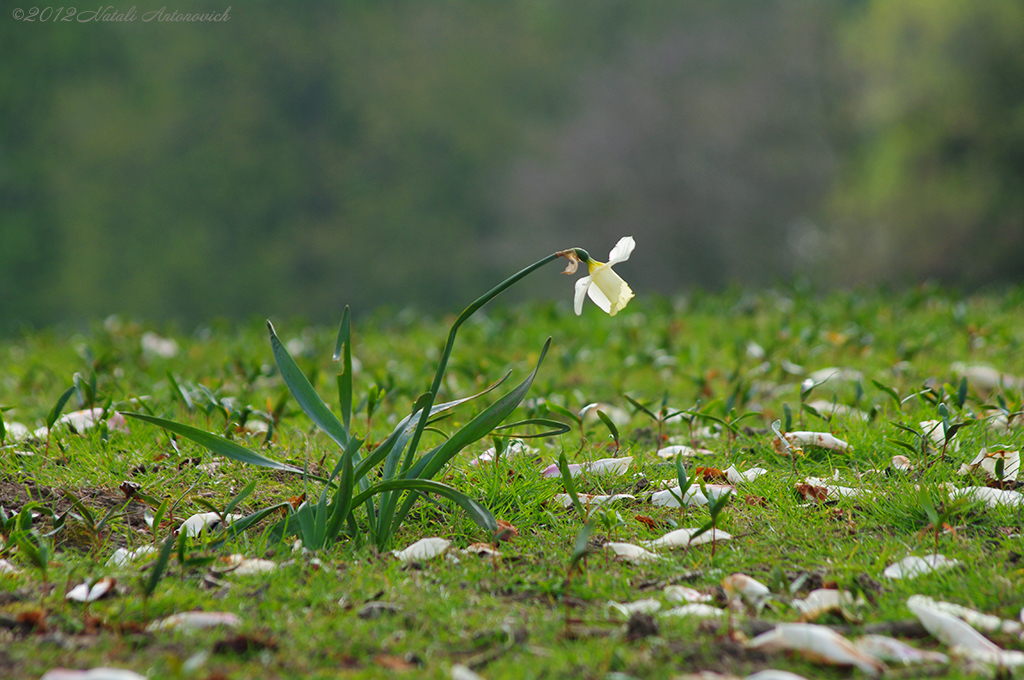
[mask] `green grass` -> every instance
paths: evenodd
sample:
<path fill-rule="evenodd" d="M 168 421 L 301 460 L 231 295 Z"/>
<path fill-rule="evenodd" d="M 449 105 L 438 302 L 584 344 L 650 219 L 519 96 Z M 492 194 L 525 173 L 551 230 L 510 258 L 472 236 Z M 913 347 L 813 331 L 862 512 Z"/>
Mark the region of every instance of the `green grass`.
<path fill-rule="evenodd" d="M 696 294 L 675 300 L 638 299 L 613 319 L 588 306 L 580 318 L 563 305 L 488 308 L 462 326 L 440 397 L 443 401 L 475 393 L 511 370 L 516 383 L 532 370 L 548 335 L 553 344 L 526 399 L 513 417 L 561 417 L 543 406 L 554 402 L 574 412 L 595 401 L 627 413 L 616 454 L 607 427 L 593 415 L 565 436 L 531 442 L 541 453 L 475 468 L 467 462 L 490 445 L 489 437 L 461 454 L 437 479 L 478 500 L 519 531 L 497 561 L 458 553 L 407 566 L 371 547 L 344 540 L 315 555 L 292 551 L 292 538 L 275 542 L 266 521 L 225 542 L 217 535 L 192 540 L 187 555 L 213 562 L 182 567 L 175 551 L 147 604 L 143 599 L 148 560 L 118 570 L 103 566 L 116 547 L 162 544 L 171 529 L 209 503 L 220 509 L 254 479 L 255 491 L 235 510 L 247 514 L 303 494 L 302 477 L 243 466 L 133 419 L 128 434 L 100 427 L 74 434 L 59 426 L 47 440 L 6 441 L 0 452 L 0 504 L 10 516 L 32 499 L 65 520 L 53 536 L 46 581 L 13 541 L 0 550 L 22 572 L 0 576 L 0 677 L 37 678 L 52 667 L 122 666 L 153 677 L 372 677 L 389 675 L 391 666 L 411 666 L 410 677 L 448 677 L 453 663 L 471 664 L 483 677 L 667 678 L 706 668 L 739 675 L 774 666 L 812 677 L 848 677 L 860 671 L 813 664 L 797 656 L 751 651 L 728 639 L 725 624 L 658 617 L 658 633 L 633 640 L 606 604 L 660 596 L 666 583 L 686 583 L 725 602 L 719 583 L 730 573 L 743 572 L 769 585 L 778 598 L 752 622 L 749 612 L 734 617 L 739 631 L 751 635 L 764 622 L 797 620 L 782 589 L 806 571 L 808 586 L 824 583 L 864 592 L 871 601 L 849 635 L 872 625 L 914 619 L 903 603 L 916 592 L 1015 620 L 1024 604 L 1023 510 L 937 500 L 956 534 L 939 534 L 937 550 L 964 566 L 906 581 L 883 579 L 882 569 L 906 555 L 933 553 L 937 543 L 916 488 L 973 484 L 956 472 L 984 446 L 1020 449 L 1021 426 L 997 433 L 988 424 L 988 407 L 1001 402 L 1011 412 L 1022 408 L 1019 388 L 984 391 L 971 384 L 961 407 L 955 362 L 986 363 L 1012 376 L 1024 376 L 1024 289 L 963 298 L 925 286 L 903 294 L 845 293 L 817 296 L 800 289 L 761 293 Z M 220 434 L 282 462 L 328 474 L 338 448 L 301 413 L 277 372 L 264 324 L 213 323 L 190 334 L 109 320 L 84 331 L 49 330 L 0 341 L 0 402 L 5 422 L 38 427 L 77 373 L 83 386 L 95 379 L 96 403 L 127 411 L 140 408 Z M 617 561 L 601 546 L 608 540 L 638 542 L 709 521 L 705 508 L 654 508 L 645 499 L 676 471 L 655 455 L 659 426 L 622 395 L 645 404 L 652 411 L 694 409 L 720 420 L 740 420 L 736 440 L 700 433 L 712 418 L 693 423 L 672 419 L 663 428 L 669 443 L 697 444 L 714 452 L 685 466 L 765 467 L 770 473 L 739 488 L 717 521 L 733 541 L 662 553 L 663 560 L 638 566 Z M 430 385 L 450 320 L 384 313 L 353 319 L 353 353 L 361 367 L 354 380 L 353 434 L 379 444 Z M 626 476 L 575 478 L 581 493 L 631 493 L 638 499 L 613 506 L 624 522 L 611 532 L 595 528 L 582 570 L 565 581 L 581 517 L 552 503 L 563 482 L 539 474 L 563 452 L 573 462 L 631 454 L 634 463 Z M 334 329 L 275 319 L 278 332 L 315 388 L 336 411 Z M 392 544 L 399 549 L 422 537 L 442 536 L 457 550 L 489 538 L 453 503 L 420 500 Z M 806 449 L 795 462 L 774 452 L 771 422 L 785 419 L 787 405 L 794 429 L 828 431 L 851 443 L 849 454 Z M 860 381 L 828 381 L 805 396 L 859 408 L 869 420 L 839 415 L 829 422 L 799 407 L 805 374 L 832 366 L 860 371 Z M 896 442 L 919 444 L 903 426 L 938 417 L 938 403 L 945 403 L 951 422 L 974 420 L 958 432 L 959 450 L 912 452 Z M 237 613 L 243 622 L 236 630 L 145 632 L 147 620 L 196 609 Z M 242 432 L 218 408 L 204 413 L 200 386 L 260 419 L 283 403 L 272 441 Z M 841 485 L 868 489 L 870 495 L 810 505 L 793 490 L 806 475 L 830 478 L 837 471 Z M 119 579 L 116 595 L 84 606 L 63 599 L 74 584 L 109 575 Z M 223 558 L 234 553 L 272 559 L 280 565 L 273 573 L 247 576 L 221 574 Z M 458 409 L 426 436 L 430 447 L 485 408 L 490 395 Z M 157 510 L 119 490 L 124 481 L 171 507 L 163 525 L 151 532 L 143 515 Z M 143 354 L 141 336 L 151 329 L 176 340 L 181 351 L 170 359 Z M 109 508 L 125 508 L 98 535 L 72 514 L 68 491 L 99 520 Z M 895 454 L 909 455 L 916 469 L 908 473 L 884 472 Z M 367 427 L 365 397 L 374 384 L 385 392 Z M 945 677 L 971 677 L 966 666 L 958 663 L 927 671 Z M 375 600 L 395 606 L 376 619 L 359 616 Z M 1014 636 L 992 636 L 1004 649 L 1024 648 Z M 43 535 L 55 527 L 45 514 L 31 523 Z M 944 650 L 926 635 L 910 643 Z M 64 412 L 85 406 L 75 394 Z M 190 392 L 190 409 L 173 382 Z M 898 411 L 889 389 L 905 401 Z"/>

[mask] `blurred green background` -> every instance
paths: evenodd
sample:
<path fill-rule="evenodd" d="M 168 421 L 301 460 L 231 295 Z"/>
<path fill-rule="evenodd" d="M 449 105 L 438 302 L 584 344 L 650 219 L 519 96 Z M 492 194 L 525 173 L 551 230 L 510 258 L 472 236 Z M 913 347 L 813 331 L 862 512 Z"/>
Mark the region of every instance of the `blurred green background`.
<path fill-rule="evenodd" d="M 157 321 L 197 322 L 213 317 L 296 316 L 335 324 L 345 303 L 359 311 L 384 306 L 456 311 L 504 276 L 556 249 L 580 246 L 602 259 L 620 236 L 632 234 L 638 247 L 622 271 L 637 292 L 770 285 L 800 277 L 820 286 L 910 285 L 925 279 L 967 288 L 1024 280 L 1024 4 L 1019 0 L 662 0 L 514 0 L 257 2 L 232 6 L 224 23 L 142 21 L 148 11 L 223 12 L 229 2 L 110 4 L 119 13 L 136 7 L 133 21 L 17 21 L 8 2 L 0 29 L 0 331 L 115 314 Z M 516 297 L 570 298 L 572 284 L 553 269 L 513 291 Z"/>

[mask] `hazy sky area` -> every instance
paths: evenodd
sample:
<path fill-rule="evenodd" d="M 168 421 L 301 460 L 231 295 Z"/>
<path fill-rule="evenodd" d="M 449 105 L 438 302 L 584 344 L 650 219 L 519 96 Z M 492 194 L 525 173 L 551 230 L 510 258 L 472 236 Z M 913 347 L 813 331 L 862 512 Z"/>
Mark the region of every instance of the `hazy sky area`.
<path fill-rule="evenodd" d="M 1024 8 L 1018 0 L 759 0 L 632 2 L 265 2 L 254 6 L 162 1 L 96 9 L 13 10 L 0 25 L 0 329 L 121 316 L 193 324 L 214 317 L 302 317 L 317 323 L 335 324 L 344 305 L 457 311 L 491 285 L 554 250 L 582 246 L 601 259 L 624 234 L 635 237 L 637 249 L 622 271 L 638 294 L 788 284 L 797 276 L 820 288 L 857 285 L 911 286 L 927 280 L 968 289 L 1024 279 Z M 549 276 L 535 275 L 510 298 L 570 299 L 554 265 Z"/>

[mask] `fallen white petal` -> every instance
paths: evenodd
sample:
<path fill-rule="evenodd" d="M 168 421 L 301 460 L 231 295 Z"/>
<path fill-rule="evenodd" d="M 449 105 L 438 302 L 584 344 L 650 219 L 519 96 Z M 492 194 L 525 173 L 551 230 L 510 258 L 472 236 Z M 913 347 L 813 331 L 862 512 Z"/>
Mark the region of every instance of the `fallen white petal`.
<path fill-rule="evenodd" d="M 651 497 L 651 503 L 656 506 L 671 507 L 680 507 L 679 498 L 682 487 L 676 486 L 669 489 L 653 493 Z M 702 493 L 698 484 L 692 484 L 688 490 L 684 499 L 687 505 L 694 506 L 708 505 L 708 498 Z M 705 487 L 712 499 L 716 500 L 721 496 L 735 491 L 735 487 L 731 485 L 711 484 L 706 484 Z"/>
<path fill-rule="evenodd" d="M 477 674 L 469 668 L 461 664 L 454 664 L 451 668 L 450 674 L 451 680 L 482 680 L 481 676 Z"/>
<path fill-rule="evenodd" d="M 617 557 L 625 561 L 636 564 L 659 560 L 659 556 L 639 546 L 630 543 L 614 542 L 610 542 L 604 545 L 614 552 Z"/>
<path fill-rule="evenodd" d="M 917 617 L 928 632 L 947 645 L 959 645 L 975 651 L 998 653 L 1002 650 L 963 620 L 953 615 L 935 608 L 928 603 L 930 599 L 919 595 L 909 596 L 906 605 Z"/>
<path fill-rule="evenodd" d="M 742 680 L 808 680 L 805 677 L 788 671 L 773 669 L 768 669 L 759 671 L 744 677 Z"/>
<path fill-rule="evenodd" d="M 122 566 L 141 557 L 158 552 L 156 548 L 150 545 L 146 545 L 130 551 L 125 548 L 118 548 L 106 562 L 106 566 Z"/>
<path fill-rule="evenodd" d="M 1018 668 L 1024 665 L 1024 652 L 1013 650 L 1007 650 L 989 651 L 974 649 L 960 645 L 953 645 L 950 651 L 956 658 L 965 658 L 1002 669 Z"/>
<path fill-rule="evenodd" d="M 659 616 L 668 617 L 686 617 L 709 618 L 718 618 L 723 616 L 727 613 L 726 610 L 702 603 L 690 603 L 661 612 Z"/>
<path fill-rule="evenodd" d="M 64 414 L 54 423 L 54 430 L 61 425 L 66 425 L 80 433 L 95 426 L 105 410 L 101 407 L 95 407 Z M 116 411 L 108 411 L 109 417 L 107 421 L 108 428 L 112 431 L 129 432 L 124 417 Z M 33 432 L 33 436 L 37 439 L 46 439 L 49 433 L 44 425 Z"/>
<path fill-rule="evenodd" d="M 221 626 L 234 627 L 241 624 L 241 619 L 233 613 L 225 612 L 190 611 L 180 613 L 155 621 L 147 626 L 147 631 L 165 630 L 169 629 L 180 630 L 194 630 L 210 628 Z"/>
<path fill-rule="evenodd" d="M 930 554 L 923 556 L 909 556 L 887 567 L 883 572 L 883 576 L 892 579 L 914 578 L 935 571 L 949 568 L 958 565 L 959 561 L 948 558 L 940 554 Z"/>
<path fill-rule="evenodd" d="M 141 338 L 141 347 L 143 354 L 150 357 L 169 358 L 175 357 L 178 353 L 179 349 L 177 343 L 172 339 L 162 337 L 156 333 L 151 331 L 146 331 Z"/>
<path fill-rule="evenodd" d="M 961 466 L 959 473 L 963 475 L 970 474 L 981 468 L 989 479 L 999 479 L 996 473 L 997 464 L 1001 461 L 1003 466 L 1002 481 L 1016 481 L 1020 467 L 1020 454 L 1019 450 L 1012 451 L 1001 449 L 989 451 L 984 447 L 978 454 L 971 462 Z"/>
<path fill-rule="evenodd" d="M 757 467 L 749 469 L 743 472 L 738 471 L 734 464 L 725 470 L 728 481 L 732 484 L 737 485 L 743 483 L 753 481 L 767 472 L 765 469 Z"/>
<path fill-rule="evenodd" d="M 949 657 L 939 652 L 917 649 L 897 639 L 881 635 L 865 635 L 852 641 L 856 647 L 869 654 L 886 662 L 897 663 L 904 665 L 919 663 L 949 663 Z"/>
<path fill-rule="evenodd" d="M 983 502 L 991 508 L 997 508 L 1001 506 L 1018 506 L 1024 504 L 1024 495 L 1016 491 L 991 488 L 987 487 L 972 486 L 970 487 L 950 489 L 950 499 L 966 497 Z"/>
<path fill-rule="evenodd" d="M 619 458 L 608 458 L 586 463 L 569 464 L 568 468 L 571 476 L 575 477 L 582 473 L 587 473 L 611 475 L 621 475 L 626 473 L 632 460 L 632 456 Z M 542 476 L 548 478 L 561 476 L 561 472 L 557 464 L 552 464 L 542 472 Z"/>
<path fill-rule="evenodd" d="M 950 448 L 954 451 L 958 451 L 960 447 L 959 439 L 957 432 L 953 435 L 948 443 L 945 440 L 945 434 L 943 428 L 943 421 L 939 420 L 928 420 L 919 422 L 922 431 L 929 439 L 934 447 L 941 449 L 943 446 Z"/>
<path fill-rule="evenodd" d="M 723 578 L 721 585 L 728 596 L 734 600 L 740 597 L 755 605 L 759 604 L 771 596 L 770 590 L 766 585 L 745 574 L 736 573 Z"/>
<path fill-rule="evenodd" d="M 655 549 L 694 546 L 714 541 L 730 540 L 732 536 L 723 530 L 713 529 L 706 531 L 693 539 L 693 535 L 700 529 L 696 528 L 685 528 L 672 531 L 659 538 L 643 543 L 647 546 Z"/>
<path fill-rule="evenodd" d="M 0 559 L 0 574 L 16 574 L 21 573 L 22 570 L 17 567 L 12 563 L 5 559 Z"/>
<path fill-rule="evenodd" d="M 801 613 L 801 621 L 813 621 L 825 613 L 832 611 L 839 611 L 866 604 L 865 600 L 861 597 L 855 599 L 850 592 L 833 589 L 817 589 L 808 593 L 807 597 L 802 599 L 793 599 L 791 605 Z"/>
<path fill-rule="evenodd" d="M 767 649 L 788 649 L 804 652 L 813 659 L 840 665 L 852 665 L 871 675 L 878 675 L 886 670 L 885 664 L 874 656 L 860 650 L 844 637 L 824 626 L 804 623 L 785 623 L 777 625 L 775 629 L 758 636 L 747 643 L 747 647 Z"/>
<path fill-rule="evenodd" d="M 186 519 L 178 529 L 179 533 L 184 532 L 186 536 L 193 537 L 197 536 L 206 529 L 215 530 L 221 523 L 221 514 L 214 512 L 207 512 L 203 513 L 197 513 Z M 229 524 L 243 517 L 241 515 L 233 514 L 228 514 L 223 519 Z"/>
<path fill-rule="evenodd" d="M 785 438 L 791 445 L 800 447 L 807 446 L 814 446 L 825 449 L 834 450 L 845 451 L 849 449 L 849 444 L 829 433 L 814 432 L 806 431 L 796 431 L 783 434 Z"/>
<path fill-rule="evenodd" d="M 392 551 L 393 555 L 403 562 L 415 560 L 427 560 L 437 556 L 445 552 L 450 545 L 450 541 L 437 537 L 431 537 L 418 540 L 403 550 Z"/>
<path fill-rule="evenodd" d="M 671 459 L 678 456 L 687 457 L 694 457 L 708 455 L 713 455 L 712 451 L 705 449 L 697 449 L 689 446 L 681 445 L 673 445 L 657 450 L 657 456 L 664 459 Z"/>
<path fill-rule="evenodd" d="M 115 578 L 106 577 L 91 586 L 87 583 L 82 583 L 75 587 L 66 594 L 65 599 L 81 602 L 91 602 L 101 598 L 111 592 L 116 584 Z"/>
<path fill-rule="evenodd" d="M 653 599 L 645 599 L 626 603 L 621 603 L 613 601 L 607 602 L 607 607 L 614 610 L 624 618 L 627 618 L 636 613 L 647 613 L 652 614 L 657 612 L 661 609 L 661 605 L 660 601 Z"/>
<path fill-rule="evenodd" d="M 224 571 L 237 575 L 247 575 L 265 573 L 276 570 L 278 566 L 274 561 L 270 560 L 255 558 L 247 558 L 243 555 L 239 554 L 232 554 L 227 558 L 228 566 Z"/>
<path fill-rule="evenodd" d="M 870 490 L 836 485 L 828 483 L 824 479 L 815 477 L 808 477 L 804 479 L 804 483 L 813 487 L 825 488 L 828 498 L 837 499 L 847 497 L 854 498 L 872 494 Z"/>
<path fill-rule="evenodd" d="M 541 451 L 536 448 L 528 446 L 522 439 L 513 439 L 508 442 L 503 452 L 503 458 L 509 459 L 526 455 L 535 455 Z M 493 446 L 485 451 L 479 456 L 471 460 L 469 464 L 477 466 L 481 464 L 494 462 L 496 450 Z"/>
<path fill-rule="evenodd" d="M 915 602 L 952 615 L 963 620 L 975 628 L 990 632 L 1002 632 L 1015 635 L 1019 635 L 1024 627 L 1018 621 L 1004 620 L 999 617 L 987 614 L 953 603 L 935 600 L 929 597 L 921 595 L 914 595 Z"/>
<path fill-rule="evenodd" d="M 704 603 L 711 602 L 713 598 L 710 594 L 706 594 L 690 587 L 678 585 L 670 585 L 665 587 L 663 591 L 665 599 L 674 603 Z"/>

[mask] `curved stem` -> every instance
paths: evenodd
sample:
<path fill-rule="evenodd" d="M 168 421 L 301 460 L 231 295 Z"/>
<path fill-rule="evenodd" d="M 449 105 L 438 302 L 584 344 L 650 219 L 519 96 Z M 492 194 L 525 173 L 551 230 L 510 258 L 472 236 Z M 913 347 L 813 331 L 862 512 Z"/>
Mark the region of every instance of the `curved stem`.
<path fill-rule="evenodd" d="M 434 379 L 425 402 L 415 431 L 410 441 L 402 467 L 403 475 L 412 463 L 412 458 L 417 448 L 442 382 L 453 347 L 458 330 L 465 321 L 488 302 L 529 274 L 559 257 L 559 253 L 553 253 L 516 273 L 499 284 L 483 295 L 471 304 L 460 314 L 451 327 L 447 341 L 442 353 Z"/>

